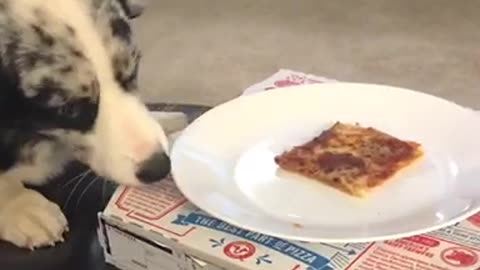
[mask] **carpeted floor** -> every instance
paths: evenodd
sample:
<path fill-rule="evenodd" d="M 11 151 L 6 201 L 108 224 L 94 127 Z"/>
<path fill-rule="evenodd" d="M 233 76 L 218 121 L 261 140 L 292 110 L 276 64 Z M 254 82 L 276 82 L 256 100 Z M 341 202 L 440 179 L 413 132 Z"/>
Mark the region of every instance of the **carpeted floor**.
<path fill-rule="evenodd" d="M 406 0 L 402 1 L 370 0 L 208 0 L 201 1 L 181 0 L 150 0 L 144 15 L 134 22 L 136 34 L 144 53 L 140 77 L 144 98 L 150 101 L 193 103 L 214 105 L 236 96 L 247 86 L 266 77 L 281 68 L 289 68 L 343 80 L 382 83 L 411 88 L 432 93 L 465 105 L 480 109 L 480 15 L 480 0 Z"/>

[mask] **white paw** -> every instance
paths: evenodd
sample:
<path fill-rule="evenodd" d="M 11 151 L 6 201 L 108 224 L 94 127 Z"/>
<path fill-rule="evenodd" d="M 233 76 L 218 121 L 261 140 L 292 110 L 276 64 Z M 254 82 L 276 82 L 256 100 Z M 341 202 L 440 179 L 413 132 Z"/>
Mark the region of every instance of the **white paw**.
<path fill-rule="evenodd" d="M 0 208 L 0 239 L 10 242 L 20 247 L 25 248 L 34 249 L 38 247 L 50 246 L 54 246 L 56 242 L 63 242 L 63 233 L 68 230 L 66 219 L 59 206 L 51 202 L 38 192 L 31 190 L 25 190 L 12 200 L 8 202 Z"/>

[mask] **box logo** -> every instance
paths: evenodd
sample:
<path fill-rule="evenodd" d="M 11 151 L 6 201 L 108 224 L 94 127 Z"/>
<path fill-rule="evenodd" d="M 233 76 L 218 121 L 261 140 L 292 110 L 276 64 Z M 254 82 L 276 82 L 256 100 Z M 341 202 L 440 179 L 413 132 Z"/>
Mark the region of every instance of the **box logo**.
<path fill-rule="evenodd" d="M 478 258 L 477 254 L 473 251 L 467 248 L 461 247 L 452 247 L 454 248 L 449 248 L 445 250 L 441 253 L 441 257 L 444 262 L 452 266 L 459 267 L 466 267 L 474 265 L 478 260 Z"/>
<path fill-rule="evenodd" d="M 249 258 L 255 254 L 256 250 L 255 246 L 250 243 L 243 241 L 238 241 L 230 243 L 229 244 L 225 246 L 224 251 L 225 255 L 233 259 L 237 259 L 241 261 L 245 259 Z"/>

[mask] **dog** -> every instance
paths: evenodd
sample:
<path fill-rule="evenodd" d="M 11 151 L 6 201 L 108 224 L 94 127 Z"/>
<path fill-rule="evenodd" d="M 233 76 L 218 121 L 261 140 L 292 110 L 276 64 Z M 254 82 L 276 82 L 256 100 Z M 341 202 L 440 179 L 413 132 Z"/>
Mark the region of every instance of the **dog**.
<path fill-rule="evenodd" d="M 10 242 L 19 247 L 32 249 L 55 244 L 61 240 L 68 227 L 67 220 L 59 207 L 34 190 L 26 188 L 25 184 L 41 185 L 62 171 L 67 162 L 77 160 L 86 164 L 97 174 L 120 184 L 131 185 L 151 184 L 165 177 L 170 171 L 170 161 L 168 155 L 168 141 L 163 128 L 149 113 L 147 109 L 137 96 L 137 73 L 141 55 L 133 40 L 129 19 L 139 15 L 141 9 L 129 0 L 0 0 L 0 239 Z"/>

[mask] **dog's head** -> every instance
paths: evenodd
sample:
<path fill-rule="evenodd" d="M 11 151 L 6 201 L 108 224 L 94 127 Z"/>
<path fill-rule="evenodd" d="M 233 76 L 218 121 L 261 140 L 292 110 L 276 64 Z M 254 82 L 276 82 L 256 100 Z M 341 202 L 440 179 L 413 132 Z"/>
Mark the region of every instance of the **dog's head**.
<path fill-rule="evenodd" d="M 129 4 L 129 0 L 2 0 L 0 4 L 0 101 L 0 128 L 15 135 L 10 140 L 19 144 L 43 138 L 56 141 L 68 148 L 74 157 L 86 163 L 98 174 L 123 184 L 151 183 L 164 177 L 170 170 L 167 139 L 161 127 L 150 115 L 146 108 L 135 95 L 137 88 L 136 82 L 140 53 L 133 43 L 128 18 L 139 14 Z"/>

